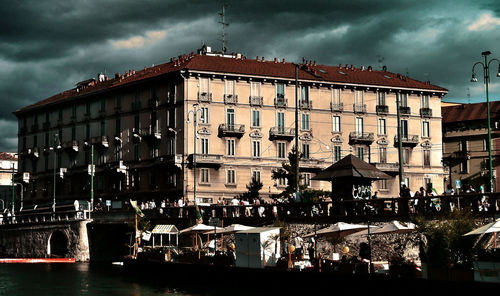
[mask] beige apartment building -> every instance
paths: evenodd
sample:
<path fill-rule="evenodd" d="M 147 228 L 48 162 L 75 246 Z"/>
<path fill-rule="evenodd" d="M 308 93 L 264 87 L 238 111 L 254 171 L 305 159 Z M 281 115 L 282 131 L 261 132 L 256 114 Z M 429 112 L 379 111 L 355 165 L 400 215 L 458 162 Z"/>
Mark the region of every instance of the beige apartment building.
<path fill-rule="evenodd" d="M 86 198 L 90 195 L 90 164 L 94 158 L 95 170 L 94 186 L 96 198 L 116 200 L 135 199 L 173 199 L 182 196 L 192 199 L 194 194 L 194 110 L 196 110 L 196 195 L 199 202 L 209 203 L 243 193 L 253 177 L 260 179 L 264 186 L 260 193 L 264 196 L 280 193 L 286 186 L 286 180 L 271 180 L 272 171 L 280 167 L 295 143 L 295 65 L 284 60 L 248 59 L 240 54 L 226 55 L 215 53 L 205 46 L 199 52 L 174 58 L 168 63 L 137 71 L 130 70 L 111 78 L 103 76 L 78 83 L 76 87 L 14 112 L 19 120 L 19 142 L 20 172 L 30 172 L 30 180 L 25 193 L 26 199 L 46 199 L 52 195 L 53 177 L 56 173 L 56 196 L 61 199 Z M 360 157 L 393 176 L 391 180 L 375 182 L 374 189 L 382 196 L 396 196 L 398 192 L 398 166 L 396 96 L 400 99 L 404 179 L 414 191 L 429 182 L 439 191 L 443 191 L 443 176 L 441 137 L 441 98 L 447 93 L 446 89 L 385 70 L 377 71 L 370 67 L 336 66 L 319 65 L 309 60 L 298 65 L 299 148 L 303 157 L 300 162 L 301 182 L 311 188 L 331 190 L 331 183 L 311 180 L 316 173 L 350 153 Z"/>
<path fill-rule="evenodd" d="M 17 172 L 17 155 L 12 152 L 0 152 L 0 204 L 1 202 L 0 208 L 2 211 L 5 207 L 9 207 L 12 200 L 12 174 Z"/>

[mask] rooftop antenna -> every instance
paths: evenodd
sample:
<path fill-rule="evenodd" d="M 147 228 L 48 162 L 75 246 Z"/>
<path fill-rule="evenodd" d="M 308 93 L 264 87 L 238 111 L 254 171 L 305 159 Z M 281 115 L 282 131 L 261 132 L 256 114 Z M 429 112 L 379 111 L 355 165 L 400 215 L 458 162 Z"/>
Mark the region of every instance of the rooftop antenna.
<path fill-rule="evenodd" d="M 225 28 L 229 26 L 229 22 L 228 24 L 225 20 L 225 8 L 229 7 L 229 5 L 227 4 L 223 4 L 222 8 L 222 12 L 218 13 L 221 17 L 221 21 L 219 22 L 222 26 L 222 53 L 225 54 L 227 49 L 226 46 L 226 37 Z"/>

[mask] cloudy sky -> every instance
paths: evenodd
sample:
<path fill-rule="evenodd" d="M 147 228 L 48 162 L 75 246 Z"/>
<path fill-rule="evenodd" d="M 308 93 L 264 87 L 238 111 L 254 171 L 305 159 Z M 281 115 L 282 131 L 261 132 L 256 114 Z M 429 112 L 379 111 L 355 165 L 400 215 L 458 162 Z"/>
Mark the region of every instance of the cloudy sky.
<path fill-rule="evenodd" d="M 472 64 L 482 60 L 481 51 L 492 50 L 492 57 L 500 57 L 500 1 L 423 0 L 407 1 L 396 0 L 268 1 L 257 0 L 243 1 L 227 0 L 226 21 L 230 23 L 227 29 L 228 51 L 242 53 L 248 57 L 284 58 L 288 61 L 302 61 L 302 56 L 326 65 L 350 64 L 380 67 L 386 64 L 389 71 L 406 74 L 417 79 L 430 81 L 449 90 L 446 101 L 476 102 L 484 99 L 483 68 L 476 68 L 480 83 L 470 84 Z M 129 69 L 139 69 L 168 61 L 171 57 L 194 51 L 204 42 L 216 49 L 221 48 L 219 16 L 223 1 L 151 1 L 105 0 L 23 1 L 5 0 L 0 7 L 0 101 L 0 151 L 17 151 L 17 123 L 13 111 L 67 89 L 73 88 L 76 82 L 91 78 L 104 71 L 109 75 Z M 490 100 L 500 100 L 500 78 L 496 78 L 498 63 L 492 62 Z"/>

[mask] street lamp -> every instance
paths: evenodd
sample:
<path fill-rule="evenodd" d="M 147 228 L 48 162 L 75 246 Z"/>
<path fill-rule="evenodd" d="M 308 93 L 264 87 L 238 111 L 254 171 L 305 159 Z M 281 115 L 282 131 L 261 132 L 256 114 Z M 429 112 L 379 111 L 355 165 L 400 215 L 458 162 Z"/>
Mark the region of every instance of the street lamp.
<path fill-rule="evenodd" d="M 198 109 L 198 103 L 194 103 L 196 104 L 193 104 L 193 110 L 190 110 L 187 115 L 187 122 L 189 125 L 189 116 L 191 115 L 193 118 L 193 132 L 194 130 L 193 138 L 194 142 L 193 157 L 193 165 L 194 179 L 193 192 L 194 198 L 194 202 L 195 208 L 197 204 L 196 197 L 196 166 L 196 156 L 197 128 L 197 120 L 198 112 L 201 112 L 200 119 L 203 120 L 203 111 L 202 109 Z"/>
<path fill-rule="evenodd" d="M 54 160 L 53 161 L 54 166 L 53 171 L 54 171 L 53 176 L 53 205 L 52 205 L 54 217 L 55 219 L 56 199 L 56 170 L 57 164 L 56 151 L 61 148 L 58 134 L 54 134 L 53 151 L 54 154 L 53 155 Z"/>
<path fill-rule="evenodd" d="M 477 82 L 478 80 L 474 71 L 476 65 L 483 65 L 484 81 L 486 88 L 487 115 L 488 127 L 488 146 L 489 166 L 490 192 L 493 192 L 493 183 L 492 164 L 493 164 L 492 160 L 491 137 L 491 128 L 490 115 L 489 92 L 488 88 L 489 78 L 489 67 L 491 62 L 496 61 L 499 65 L 498 72 L 496 76 L 500 78 L 500 61 L 495 58 L 491 59 L 488 63 L 488 56 L 492 53 L 489 51 L 485 51 L 480 54 L 484 57 L 484 62 L 477 62 L 473 65 L 472 69 L 472 73 L 471 82 Z"/>

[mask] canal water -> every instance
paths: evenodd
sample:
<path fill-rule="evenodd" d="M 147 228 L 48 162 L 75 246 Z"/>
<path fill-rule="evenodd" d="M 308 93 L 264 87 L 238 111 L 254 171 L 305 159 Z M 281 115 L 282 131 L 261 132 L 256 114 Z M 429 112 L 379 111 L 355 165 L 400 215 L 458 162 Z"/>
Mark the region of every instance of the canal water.
<path fill-rule="evenodd" d="M 122 266 L 107 264 L 98 264 L 77 263 L 73 264 L 0 264 L 0 295 L 18 296 L 31 295 L 71 296 L 86 295 L 132 296 L 149 295 L 207 295 L 212 293 L 206 293 L 194 290 L 188 291 L 184 288 L 174 287 L 155 282 L 139 281 L 129 277 L 125 273 Z"/>

